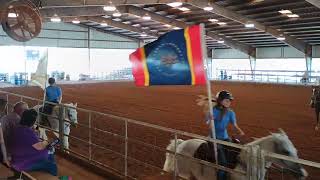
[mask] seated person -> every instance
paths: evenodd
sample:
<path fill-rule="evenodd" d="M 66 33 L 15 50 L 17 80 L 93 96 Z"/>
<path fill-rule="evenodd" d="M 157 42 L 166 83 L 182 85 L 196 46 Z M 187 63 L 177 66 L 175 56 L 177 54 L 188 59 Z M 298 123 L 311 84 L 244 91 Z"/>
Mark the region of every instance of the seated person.
<path fill-rule="evenodd" d="M 16 103 L 13 108 L 13 111 L 11 112 L 7 115 L 3 116 L 0 120 L 1 125 L 2 129 L 3 136 L 5 143 L 5 144 L 8 149 L 8 140 L 10 136 L 12 133 L 13 129 L 19 125 L 22 114 L 27 108 L 28 110 L 28 104 L 24 102 L 20 101 L 21 102 Z M 10 150 L 8 150 L 8 153 L 10 153 Z"/>
<path fill-rule="evenodd" d="M 33 108 L 28 110 L 24 111 L 20 121 L 20 126 L 19 126 L 13 130 L 13 133 L 10 139 L 9 147 L 10 145 L 12 159 L 11 163 L 12 167 L 18 171 L 44 171 L 49 173 L 55 176 L 57 175 L 57 166 L 55 162 L 53 152 L 48 150 L 48 142 L 39 140 L 32 128 L 36 120 L 38 114 Z"/>

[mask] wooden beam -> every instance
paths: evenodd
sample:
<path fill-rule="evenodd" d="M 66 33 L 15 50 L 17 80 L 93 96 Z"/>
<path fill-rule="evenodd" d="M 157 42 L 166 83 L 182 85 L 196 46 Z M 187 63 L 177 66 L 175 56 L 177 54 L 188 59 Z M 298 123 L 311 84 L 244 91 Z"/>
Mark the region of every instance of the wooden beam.
<path fill-rule="evenodd" d="M 126 29 L 126 30 L 138 33 L 145 33 L 145 34 L 153 37 L 157 37 L 160 36 L 156 33 L 149 30 L 143 30 L 139 28 L 128 25 L 121 22 L 115 21 L 114 21 L 111 19 L 100 17 L 88 17 L 88 20 L 91 21 L 98 23 L 102 23 L 104 22 L 108 24 L 108 26 L 111 26 L 116 27 L 122 29 Z"/>
<path fill-rule="evenodd" d="M 213 8 L 212 13 L 217 14 L 219 15 L 238 22 L 242 24 L 245 24 L 249 22 L 255 24 L 255 28 L 263 31 L 275 37 L 280 37 L 278 36 L 283 35 L 285 38 L 284 42 L 302 52 L 305 54 L 308 52 L 309 45 L 306 43 L 291 36 L 284 34 L 276 29 L 275 28 L 266 26 L 261 23 L 260 23 L 253 19 L 247 18 L 242 15 L 237 13 L 222 6 L 218 5 L 214 3 L 211 3 L 211 5 Z M 209 4 L 211 0 L 191 0 L 191 4 L 200 8 L 203 8 Z"/>
<path fill-rule="evenodd" d="M 113 21 L 110 19 L 99 17 L 93 17 L 99 15 L 107 14 L 101 6 L 83 6 L 81 7 L 70 7 L 50 8 L 42 9 L 41 12 L 42 16 L 46 18 L 51 17 L 55 14 L 58 14 L 66 22 L 71 22 L 76 16 L 80 20 L 91 20 L 95 22 L 101 23 L 103 20 L 111 26 L 117 27 L 122 29 L 126 29 L 130 31 L 140 33 L 144 32 L 148 35 L 155 37 L 159 34 L 146 30 L 142 30 L 139 28 L 135 27 L 119 22 Z M 184 22 L 169 18 L 163 16 L 150 11 L 145 10 L 141 8 L 134 6 L 121 6 L 117 9 L 122 13 L 127 13 L 139 16 L 144 16 L 147 12 L 151 17 L 154 20 L 164 24 L 169 24 L 176 27 L 184 28 L 190 25 Z M 251 56 L 255 56 L 254 52 L 254 48 L 245 44 L 234 41 L 224 36 L 220 36 L 210 31 L 207 35 L 217 40 L 222 39 L 226 45 L 239 50 Z M 79 17 L 84 16 L 86 17 Z"/>
<path fill-rule="evenodd" d="M 93 6 L 98 5 L 103 6 L 107 4 L 108 4 L 109 0 L 48 0 L 42 2 L 42 6 L 47 8 L 50 7 L 68 7 L 87 6 Z M 174 1 L 170 0 L 113 0 L 112 3 L 117 6 L 120 5 L 136 5 L 155 4 L 164 4 L 169 3 Z"/>
<path fill-rule="evenodd" d="M 68 7 L 50 8 L 46 8 L 40 9 L 40 14 L 41 12 L 42 17 L 51 17 L 55 15 L 56 14 L 61 17 L 68 17 L 79 16 L 77 17 L 84 16 L 95 16 L 110 15 L 113 13 L 109 13 L 103 10 L 103 7 L 99 6 L 83 6 L 81 7 Z"/>
<path fill-rule="evenodd" d="M 122 13 L 127 13 L 132 14 L 138 16 L 145 16 L 143 15 L 147 14 L 150 16 L 152 20 L 157 21 L 164 24 L 168 24 L 176 27 L 183 28 L 184 28 L 190 25 L 182 21 L 180 21 L 170 18 L 166 17 L 150 11 L 145 10 L 145 9 L 134 6 L 125 6 L 127 7 L 122 7 L 117 9 Z M 247 45 L 246 44 L 234 41 L 231 39 L 224 36 L 222 36 L 212 32 L 207 32 L 207 36 L 208 36 L 217 40 L 218 40 L 222 39 L 226 45 L 227 45 L 242 52 L 251 56 L 255 57 L 255 48 Z"/>

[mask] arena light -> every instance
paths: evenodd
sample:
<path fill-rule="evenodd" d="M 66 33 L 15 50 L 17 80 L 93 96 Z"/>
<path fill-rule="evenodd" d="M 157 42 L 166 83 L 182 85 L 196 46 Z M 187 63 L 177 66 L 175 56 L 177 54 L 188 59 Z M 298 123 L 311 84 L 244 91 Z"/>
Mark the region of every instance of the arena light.
<path fill-rule="evenodd" d="M 106 27 L 104 26 L 108 26 L 108 24 L 104 21 L 100 23 L 100 25 Z"/>
<path fill-rule="evenodd" d="M 151 18 L 149 14 L 145 14 L 142 18 L 144 20 L 151 20 Z"/>
<path fill-rule="evenodd" d="M 16 18 L 18 15 L 15 13 L 8 13 L 8 17 L 11 18 Z"/>
<path fill-rule="evenodd" d="M 219 21 L 219 20 L 211 18 L 207 20 L 214 23 L 215 23 Z"/>
<path fill-rule="evenodd" d="M 52 16 L 50 20 L 52 21 L 50 22 L 57 22 L 55 23 L 61 22 L 61 18 L 56 14 L 54 14 L 53 18 Z"/>
<path fill-rule="evenodd" d="M 212 11 L 213 9 L 213 7 L 209 6 L 207 6 L 203 8 L 205 11 Z"/>
<path fill-rule="evenodd" d="M 222 26 L 227 24 L 228 23 L 222 22 L 218 22 L 217 24 Z"/>
<path fill-rule="evenodd" d="M 287 14 L 291 14 L 293 13 L 289 10 L 282 10 L 278 11 L 278 12 L 285 15 Z"/>
<path fill-rule="evenodd" d="M 146 37 L 147 35 L 147 34 L 143 32 L 140 36 L 142 37 Z"/>
<path fill-rule="evenodd" d="M 286 38 L 282 35 L 280 35 L 277 39 L 281 41 L 284 41 L 285 39 Z"/>
<path fill-rule="evenodd" d="M 132 26 L 136 27 L 140 27 L 140 24 L 133 24 Z"/>
<path fill-rule="evenodd" d="M 168 28 L 170 28 L 172 26 L 168 24 L 163 25 Z"/>
<path fill-rule="evenodd" d="M 169 3 L 166 5 L 173 7 L 178 7 L 182 5 L 184 3 L 180 2 L 171 2 L 173 3 Z"/>
<path fill-rule="evenodd" d="M 217 42 L 221 44 L 225 43 L 224 42 L 224 40 L 218 40 Z"/>
<path fill-rule="evenodd" d="M 104 10 L 110 12 L 111 11 L 115 11 L 116 9 L 116 8 L 112 3 L 112 1 L 110 1 L 108 5 L 103 7 Z"/>
<path fill-rule="evenodd" d="M 286 15 L 290 18 L 299 18 L 299 15 L 295 14 L 288 14 Z"/>
<path fill-rule="evenodd" d="M 121 17 L 122 14 L 120 12 L 116 11 L 117 12 L 113 13 L 113 16 L 116 17 Z"/>
<path fill-rule="evenodd" d="M 245 26 L 247 28 L 254 28 L 256 26 L 252 23 L 246 23 Z"/>
<path fill-rule="evenodd" d="M 175 30 L 180 30 L 182 28 L 176 27 L 172 28 Z"/>
<path fill-rule="evenodd" d="M 182 8 L 178 8 L 179 10 L 184 11 L 190 11 L 190 9 L 185 7 L 180 7 Z"/>
<path fill-rule="evenodd" d="M 71 21 L 73 22 L 71 23 L 76 24 L 80 24 L 80 20 L 76 19 L 75 19 Z"/>

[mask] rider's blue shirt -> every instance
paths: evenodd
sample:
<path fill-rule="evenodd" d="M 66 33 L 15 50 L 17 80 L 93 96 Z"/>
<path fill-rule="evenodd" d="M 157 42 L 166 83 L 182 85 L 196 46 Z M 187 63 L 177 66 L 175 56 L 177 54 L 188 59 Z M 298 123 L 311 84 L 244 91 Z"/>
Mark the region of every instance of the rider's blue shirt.
<path fill-rule="evenodd" d="M 229 136 L 227 131 L 227 127 L 229 123 L 233 124 L 234 126 L 236 123 L 236 116 L 233 110 L 229 109 L 227 111 L 225 115 L 221 118 L 221 115 L 222 111 L 216 107 L 214 108 L 213 109 L 213 113 L 215 128 L 216 138 L 220 140 L 224 140 L 229 139 Z M 208 122 L 208 119 L 207 120 Z"/>
<path fill-rule="evenodd" d="M 48 86 L 46 89 L 46 101 L 55 102 L 55 103 L 59 103 L 58 99 L 62 96 L 62 92 L 60 87 L 56 86 Z"/>

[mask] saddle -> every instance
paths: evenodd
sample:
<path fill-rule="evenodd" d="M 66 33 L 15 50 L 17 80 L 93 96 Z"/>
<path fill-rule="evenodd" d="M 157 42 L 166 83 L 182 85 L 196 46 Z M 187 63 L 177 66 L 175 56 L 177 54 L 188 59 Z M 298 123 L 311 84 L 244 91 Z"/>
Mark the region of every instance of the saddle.
<path fill-rule="evenodd" d="M 48 104 L 44 104 L 44 106 L 42 107 L 40 107 L 39 112 L 44 113 L 42 114 L 52 115 L 53 109 L 55 106 L 56 105 Z M 42 121 L 41 125 L 47 126 L 51 127 L 51 125 L 48 119 L 48 116 L 44 115 L 40 115 L 41 121 L 42 119 L 41 123 Z"/>
<path fill-rule="evenodd" d="M 238 163 L 238 156 L 240 153 L 240 149 L 235 148 L 227 146 L 219 145 L 218 146 L 218 157 L 222 155 L 219 153 L 224 153 L 224 154 L 226 158 L 226 164 L 225 166 L 233 170 Z M 214 143 L 210 142 L 206 142 L 201 144 L 194 154 L 194 158 L 195 158 L 209 162 L 213 163 L 217 162 L 216 161 L 214 153 Z M 237 139 L 233 138 L 232 141 L 234 143 L 240 144 L 240 141 Z"/>

